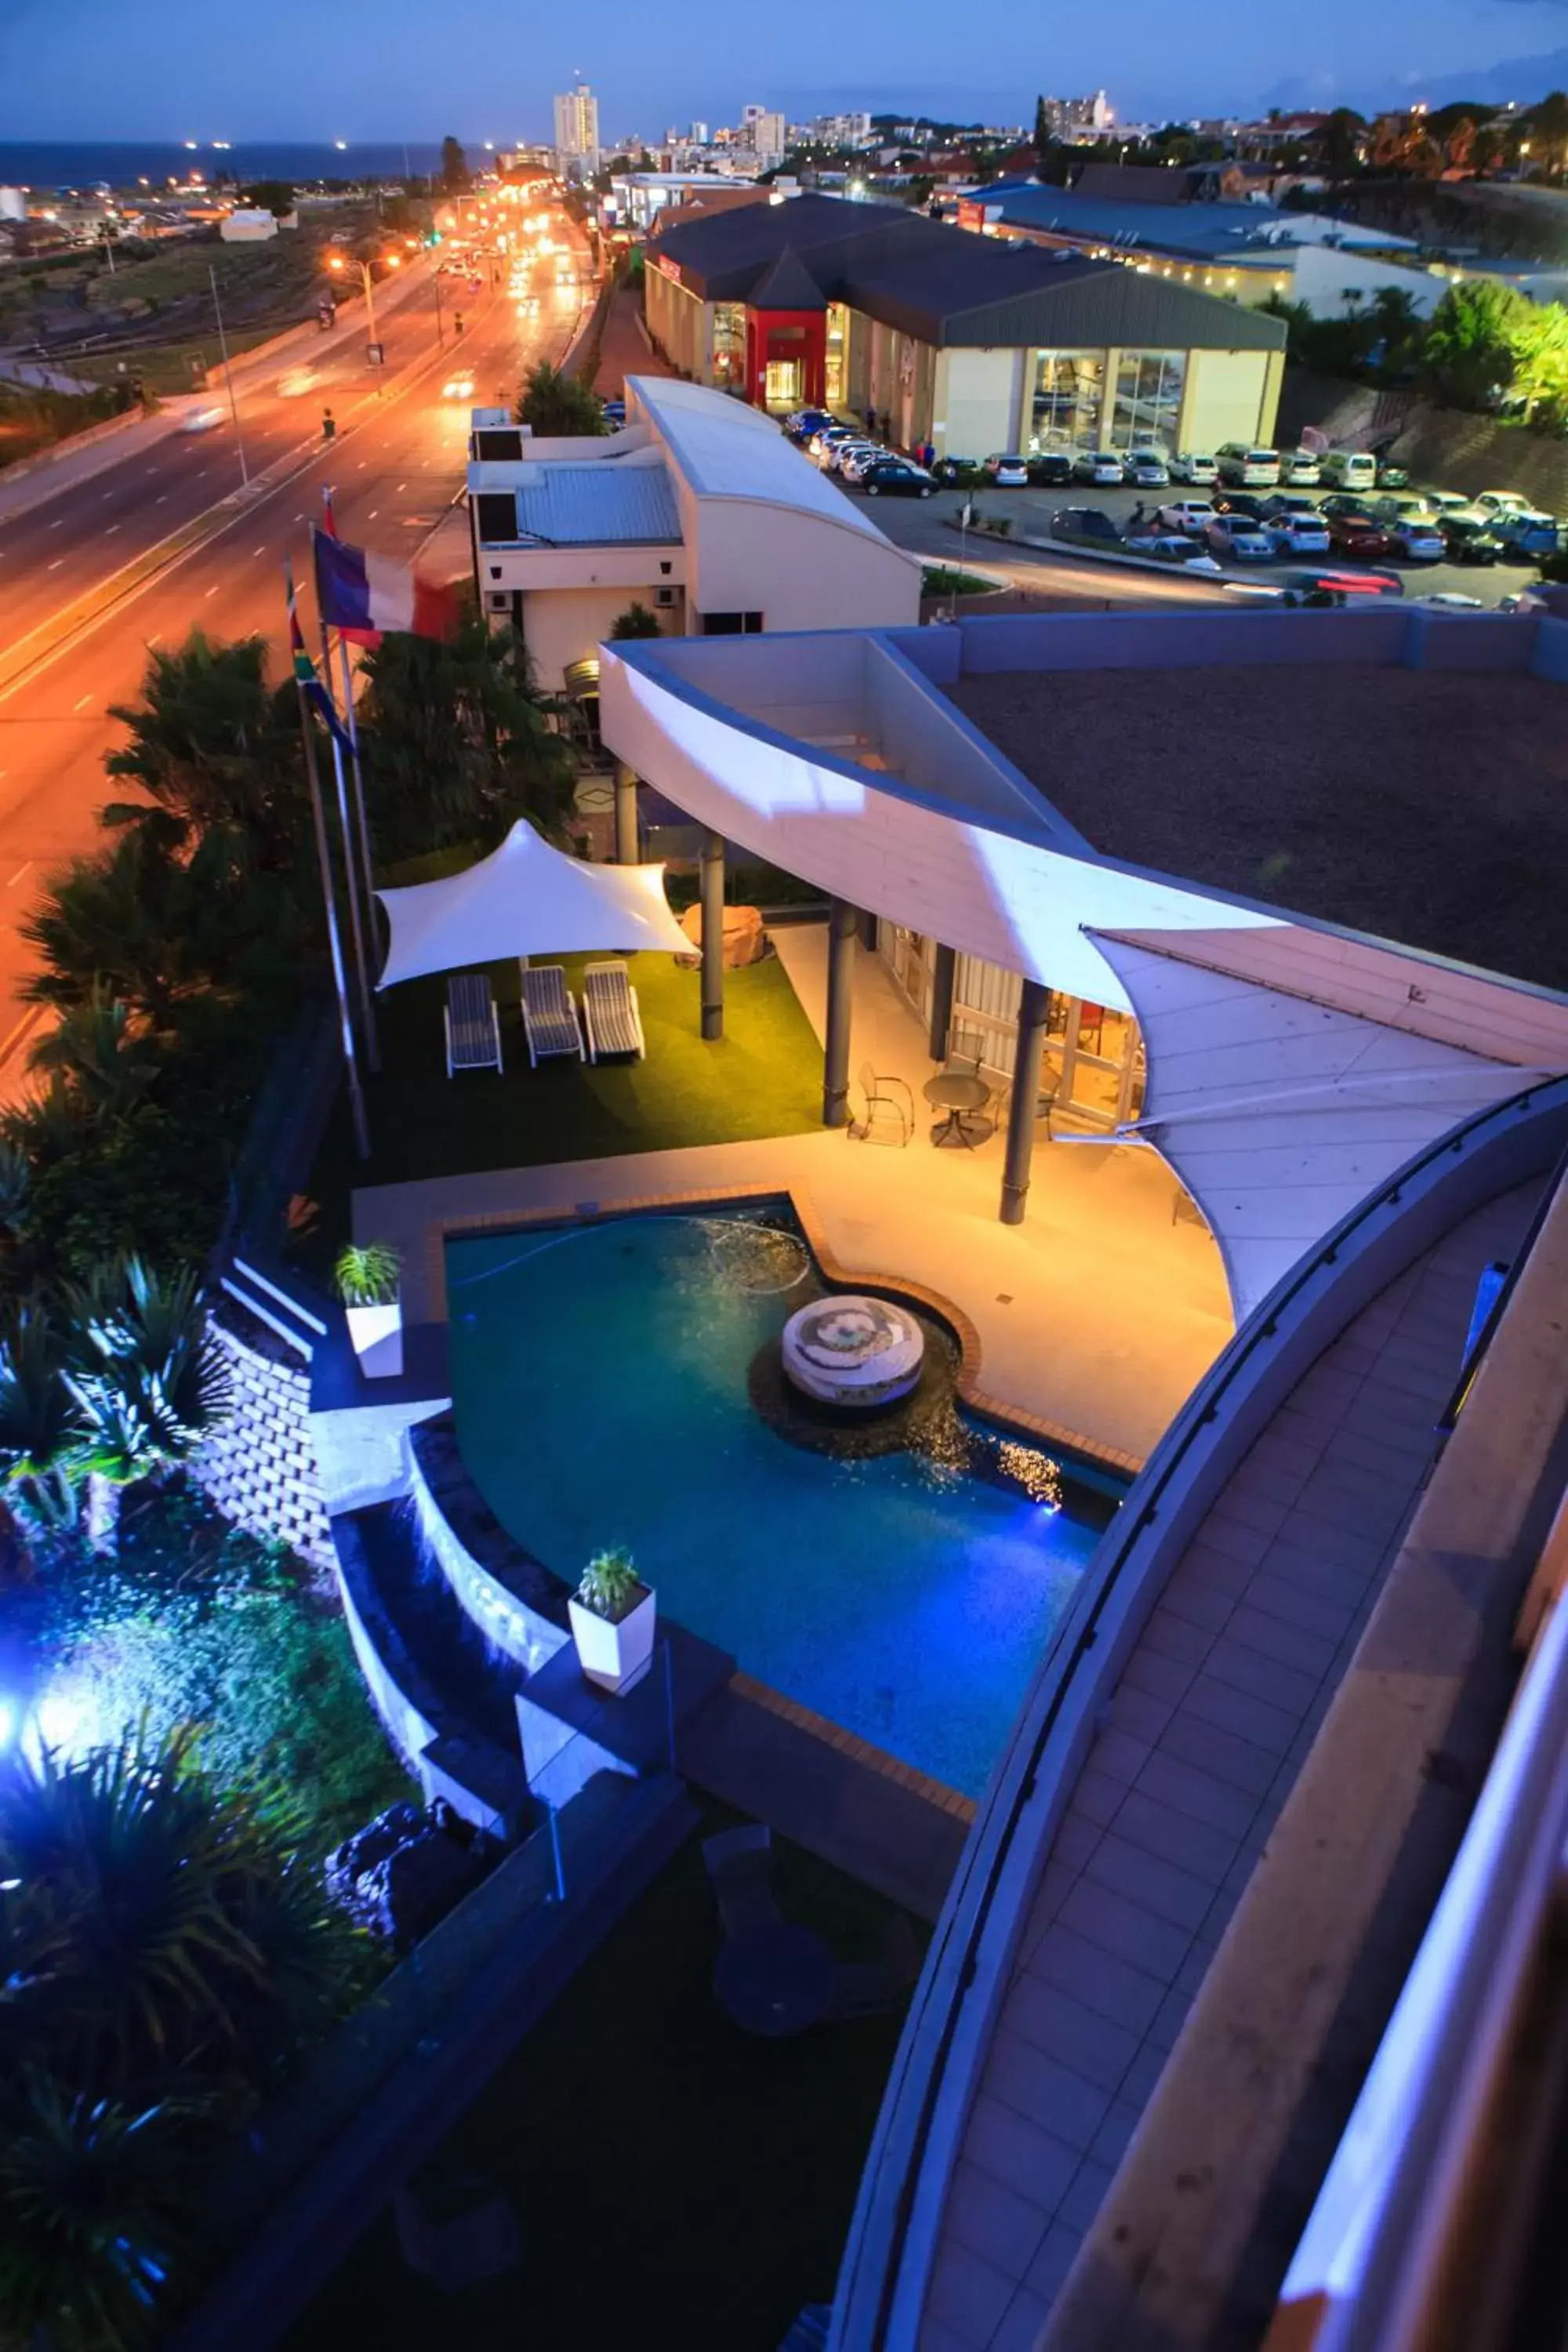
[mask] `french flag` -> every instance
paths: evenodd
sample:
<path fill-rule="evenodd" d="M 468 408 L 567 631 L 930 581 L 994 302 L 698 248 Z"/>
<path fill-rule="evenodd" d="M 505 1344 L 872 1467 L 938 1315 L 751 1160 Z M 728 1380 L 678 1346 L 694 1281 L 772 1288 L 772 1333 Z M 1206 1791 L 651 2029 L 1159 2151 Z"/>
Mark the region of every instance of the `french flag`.
<path fill-rule="evenodd" d="M 352 546 L 319 527 L 313 530 L 315 580 L 320 617 L 324 626 L 339 630 L 353 642 L 374 646 L 386 632 L 404 632 L 440 639 L 454 635 L 458 617 L 455 592 L 420 578 L 410 567 Z"/>

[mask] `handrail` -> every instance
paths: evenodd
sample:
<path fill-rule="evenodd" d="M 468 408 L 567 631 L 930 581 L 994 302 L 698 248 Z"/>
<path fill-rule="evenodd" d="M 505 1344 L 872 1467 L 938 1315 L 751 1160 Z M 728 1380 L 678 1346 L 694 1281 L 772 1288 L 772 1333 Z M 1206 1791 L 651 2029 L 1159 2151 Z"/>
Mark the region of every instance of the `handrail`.
<path fill-rule="evenodd" d="M 1568 1179 L 1568 1151 L 1563 1153 L 1525 1233 L 1467 1351 L 1455 1386 L 1435 1423 L 1440 1436 L 1450 1436 L 1514 1292 L 1519 1276 L 1529 1258 L 1559 1184 Z"/>
<path fill-rule="evenodd" d="M 1568 1108 L 1568 1077 L 1541 1080 L 1475 1114 L 1415 1156 L 1342 1219 L 1310 1255 L 1281 1277 L 1199 1384 L 1179 1419 L 1159 1445 L 1104 1540 L 1105 1553 L 1092 1592 L 1067 1617 L 1038 1673 L 1035 1688 L 1049 1682 L 1049 1696 L 1025 1749 L 1010 1749 L 999 1769 L 997 1811 L 984 1806 L 928 1957 L 924 1984 L 931 1988 L 940 1974 L 952 1981 L 935 2048 L 921 2063 L 924 2077 L 909 2149 L 903 2161 L 869 2335 L 853 2339 L 885 2352 L 921 2177 L 963 2008 L 963 1994 L 976 1974 L 978 1953 L 1013 1853 L 1015 1840 L 1080 1668 L 1095 1645 L 1134 1548 L 1159 1517 L 1163 1501 L 1232 1392 L 1289 1311 L 1335 1263 L 1356 1234 L 1425 1174 L 1555 1096 Z M 876 2153 L 868 2167 L 835 2306 L 834 2352 L 846 2352 L 844 2286 L 853 2287 L 858 2229 Z M 915 2042 L 927 2001 L 911 2008 L 897 2064 L 907 2076 L 912 2071 Z"/>

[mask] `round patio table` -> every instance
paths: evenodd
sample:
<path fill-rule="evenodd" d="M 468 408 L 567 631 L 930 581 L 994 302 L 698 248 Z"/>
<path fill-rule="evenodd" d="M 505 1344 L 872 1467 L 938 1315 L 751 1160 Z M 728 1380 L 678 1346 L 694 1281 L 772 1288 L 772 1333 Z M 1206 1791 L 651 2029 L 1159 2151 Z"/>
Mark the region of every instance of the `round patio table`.
<path fill-rule="evenodd" d="M 946 1110 L 947 1116 L 936 1123 L 931 1131 L 931 1143 L 939 1148 L 956 1138 L 965 1148 L 973 1149 L 973 1139 L 965 1122 L 967 1115 L 981 1112 L 990 1099 L 991 1088 L 986 1082 L 976 1075 L 956 1072 L 937 1072 L 922 1087 L 923 1097 L 934 1108 Z"/>
<path fill-rule="evenodd" d="M 745 2032 L 768 2038 L 784 2038 L 804 2031 L 825 2017 L 831 2006 L 837 1984 L 837 1965 L 831 1948 L 816 1931 L 797 1922 L 784 1919 L 747 1929 L 724 1941 L 712 1977 L 715 1993 L 731 2019 Z"/>

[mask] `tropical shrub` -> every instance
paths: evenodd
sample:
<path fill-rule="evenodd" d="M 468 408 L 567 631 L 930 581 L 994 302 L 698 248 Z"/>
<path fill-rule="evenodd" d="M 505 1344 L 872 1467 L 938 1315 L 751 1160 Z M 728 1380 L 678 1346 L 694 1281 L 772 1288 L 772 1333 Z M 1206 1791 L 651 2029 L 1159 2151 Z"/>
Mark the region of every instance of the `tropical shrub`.
<path fill-rule="evenodd" d="M 629 1613 L 637 1598 L 639 1580 L 632 1556 L 625 1547 L 613 1547 L 596 1553 L 584 1569 L 576 1592 L 577 1601 L 585 1608 L 615 1623 Z"/>
<path fill-rule="evenodd" d="M 371 1307 L 389 1305 L 399 1297 L 401 1261 L 397 1250 L 390 1244 L 374 1242 L 344 1246 L 334 1264 L 333 1281 L 338 1298 L 347 1307 Z"/>

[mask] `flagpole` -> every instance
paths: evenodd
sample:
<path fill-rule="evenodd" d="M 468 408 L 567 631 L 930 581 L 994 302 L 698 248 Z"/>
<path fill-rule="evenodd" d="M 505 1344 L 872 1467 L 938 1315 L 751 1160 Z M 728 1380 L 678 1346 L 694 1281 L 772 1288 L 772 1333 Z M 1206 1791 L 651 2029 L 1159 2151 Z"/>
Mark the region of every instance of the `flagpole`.
<path fill-rule="evenodd" d="M 373 856 L 369 838 L 366 804 L 353 695 L 353 672 L 347 638 L 340 627 L 338 637 L 344 698 L 344 717 L 349 735 L 354 816 L 369 941 L 374 949 L 376 940 L 374 913 L 375 899 Z M 331 486 L 323 486 L 322 495 L 329 535 L 337 536 L 332 513 Z M 329 634 L 323 620 L 323 649 Z M 377 1051 L 373 1034 L 372 1050 L 374 1057 Z M 329 688 L 331 672 L 328 665 Z"/>
<path fill-rule="evenodd" d="M 295 679 L 334 984 L 357 1147 L 362 1160 L 370 1158 L 371 1144 L 358 1063 L 340 937 L 324 806 L 321 796 L 313 735 L 303 684 L 297 672 Z M 295 619 L 295 595 L 290 565 L 283 566 L 291 622 Z"/>
<path fill-rule="evenodd" d="M 336 730 L 331 730 L 337 806 L 342 840 L 352 935 L 369 1067 L 374 1073 L 380 1068 L 379 1046 L 372 997 L 372 982 L 367 944 L 368 915 L 362 920 L 362 881 L 356 859 L 351 825 L 342 747 Z M 327 625 L 321 623 L 325 688 L 330 700 L 332 697 L 330 642 Z"/>

